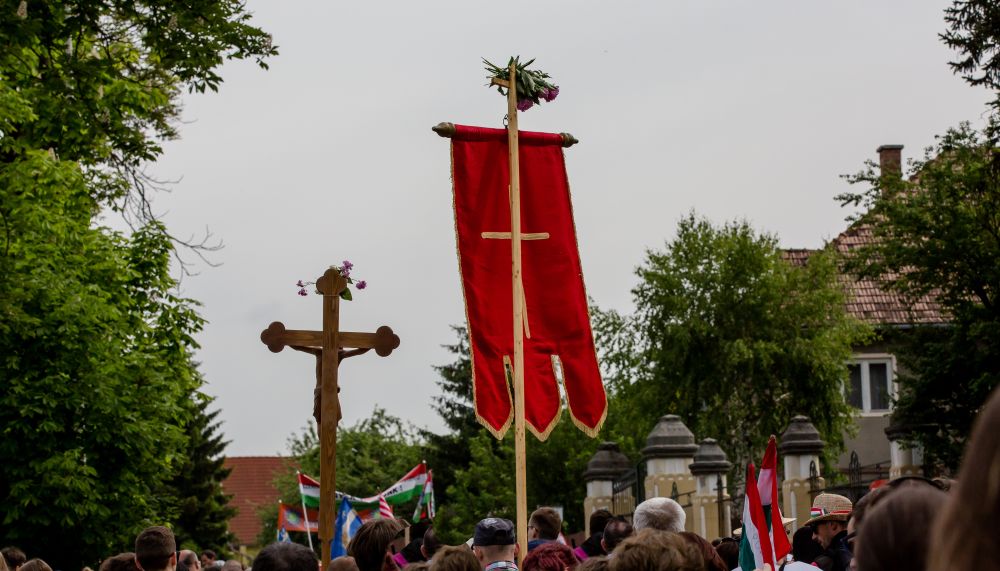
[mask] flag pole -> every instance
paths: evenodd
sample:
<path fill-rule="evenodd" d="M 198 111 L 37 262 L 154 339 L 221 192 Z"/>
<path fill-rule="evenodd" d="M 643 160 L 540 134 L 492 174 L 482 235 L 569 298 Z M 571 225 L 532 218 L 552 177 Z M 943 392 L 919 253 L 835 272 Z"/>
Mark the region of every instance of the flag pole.
<path fill-rule="evenodd" d="M 311 537 L 311 531 L 307 509 L 302 492 L 301 472 L 297 469 L 297 479 L 300 491 L 300 496 L 305 524 L 309 548 L 313 551 L 313 545 Z"/>
<path fill-rule="evenodd" d="M 509 194 L 511 222 L 513 311 L 513 337 L 514 345 L 513 368 L 516 507 L 516 530 L 521 562 L 527 554 L 527 517 L 524 386 L 524 300 L 522 276 L 519 172 L 518 127 L 516 74 L 516 61 L 510 64 L 507 89 L 509 174 L 510 182 Z"/>

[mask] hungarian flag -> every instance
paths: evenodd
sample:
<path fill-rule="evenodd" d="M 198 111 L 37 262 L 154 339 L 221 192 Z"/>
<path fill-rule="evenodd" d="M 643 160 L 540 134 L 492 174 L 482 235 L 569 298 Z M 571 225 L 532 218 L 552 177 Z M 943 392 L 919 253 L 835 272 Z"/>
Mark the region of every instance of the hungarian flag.
<path fill-rule="evenodd" d="M 435 516 L 435 504 L 433 486 L 433 471 L 429 470 L 427 480 L 424 486 L 413 515 L 412 522 L 417 523 L 425 519 L 429 519 L 433 520 Z"/>
<path fill-rule="evenodd" d="M 774 553 L 774 561 L 779 561 L 791 552 L 791 546 L 785 532 L 778 502 L 777 467 L 777 452 L 775 435 L 772 435 L 769 440 L 757 481 L 757 487 L 765 518 L 769 527 L 771 543 Z"/>
<path fill-rule="evenodd" d="M 320 504 L 320 484 L 312 478 L 297 471 L 298 481 L 302 502 L 308 508 L 318 508 Z"/>
<path fill-rule="evenodd" d="M 281 503 L 279 507 L 278 521 L 277 525 L 278 529 L 284 529 L 287 531 L 294 531 L 319 533 L 319 515 L 317 510 L 307 510 L 308 519 L 308 528 L 306 524 L 306 519 L 301 508 L 295 508 Z"/>
<path fill-rule="evenodd" d="M 560 379 L 564 388 L 568 411 L 576 427 L 595 438 L 607 415 L 607 402 L 595 352 L 562 147 L 562 136 L 558 134 L 519 131 L 519 140 L 523 294 L 525 419 L 528 427 L 541 441 L 546 439 L 561 416 Z M 513 366 L 514 344 L 510 183 L 507 130 L 456 125 L 452 141 L 452 166 L 457 245 L 471 350 L 475 412 L 478 420 L 497 438 L 502 438 L 513 421 L 513 402 L 507 371 Z"/>
<path fill-rule="evenodd" d="M 747 468 L 745 488 L 742 535 L 739 556 L 739 566 L 744 571 L 753 571 L 757 569 L 762 569 L 765 563 L 770 565 L 771 569 L 775 569 L 774 551 L 771 545 L 767 523 L 756 483 L 754 464 L 750 463 Z"/>
<path fill-rule="evenodd" d="M 351 496 L 346 496 L 355 508 L 359 510 L 379 505 L 382 500 L 392 505 L 400 505 L 418 498 L 421 494 L 428 479 L 428 475 L 426 463 L 422 462 L 412 469 L 398 481 L 388 488 L 377 495 L 365 498 L 359 498 Z"/>

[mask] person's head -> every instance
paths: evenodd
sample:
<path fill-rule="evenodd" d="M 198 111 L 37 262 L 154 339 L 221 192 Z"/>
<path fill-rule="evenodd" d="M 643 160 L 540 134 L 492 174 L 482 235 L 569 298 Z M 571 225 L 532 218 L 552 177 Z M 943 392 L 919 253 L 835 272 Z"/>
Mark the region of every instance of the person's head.
<path fill-rule="evenodd" d="M 348 554 L 354 558 L 360 571 L 393 571 L 397 568 L 392 560 L 393 554 L 390 550 L 390 546 L 403 529 L 402 525 L 394 519 L 379 519 L 365 522 L 358 530 L 348 545 Z"/>
<path fill-rule="evenodd" d="M 957 477 L 957 483 L 952 486 L 948 503 L 934 526 L 932 555 L 931 560 L 933 569 L 967 569 L 986 568 L 1000 561 L 1000 543 L 996 539 L 996 529 L 989 522 L 1000 521 L 1000 448 L 997 444 L 997 436 L 1000 432 L 1000 387 L 996 387 L 976 418 Z"/>
<path fill-rule="evenodd" d="M 613 556 L 609 558 L 609 571 L 702 571 L 706 568 L 704 558 L 698 549 L 677 533 L 669 533 L 652 528 L 645 528 L 622 542 L 616 549 Z"/>
<path fill-rule="evenodd" d="M 814 538 L 814 534 L 812 528 L 808 526 L 803 526 L 796 530 L 792 537 L 792 555 L 795 561 L 800 561 L 806 563 L 812 563 L 824 550 Z"/>
<path fill-rule="evenodd" d="M 677 534 L 698 550 L 701 555 L 707 571 L 730 571 L 731 568 L 727 567 L 710 542 L 704 538 L 692 532 L 684 531 Z"/>
<path fill-rule="evenodd" d="M 535 510 L 531 515 L 528 522 L 528 539 L 556 540 L 561 532 L 561 519 L 558 512 L 550 508 L 543 507 Z"/>
<path fill-rule="evenodd" d="M 430 568 L 433 571 L 481 571 L 482 567 L 479 561 L 469 548 L 464 545 L 454 547 L 448 546 L 440 548 L 436 554 Z"/>
<path fill-rule="evenodd" d="M 431 566 L 430 562 L 426 561 L 417 561 L 419 562 L 410 563 L 406 568 L 407 571 L 429 571 Z M 479 571 L 478 562 L 477 563 L 476 571 Z"/>
<path fill-rule="evenodd" d="M 718 544 L 715 547 L 717 553 L 727 567 L 727 569 L 736 569 L 739 565 L 739 556 L 740 542 L 734 538 L 730 537 L 725 537 L 720 539 Z M 811 530 L 806 529 L 809 533 L 811 542 Z"/>
<path fill-rule="evenodd" d="M 125 552 L 105 559 L 99 567 L 99 571 L 137 571 L 135 560 L 135 553 L 131 552 Z"/>
<path fill-rule="evenodd" d="M 557 542 L 550 542 L 537 547 L 526 556 L 520 566 L 521 571 L 573 571 L 579 562 L 571 549 L 567 546 Z"/>
<path fill-rule="evenodd" d="M 609 571 L 609 558 L 605 556 L 597 556 L 593 557 L 590 557 L 581 563 L 576 569 L 576 571 Z"/>
<path fill-rule="evenodd" d="M 637 532 L 647 528 L 665 531 L 679 532 L 684 530 L 686 519 L 686 515 L 682 507 L 677 502 L 670 498 L 657 497 L 648 499 L 637 506 L 633 516 L 633 526 Z"/>
<path fill-rule="evenodd" d="M 513 561 L 518 553 L 513 523 L 509 520 L 501 518 L 486 518 L 476 523 L 472 546 L 473 553 L 483 569 L 491 563 L 498 561 Z"/>
<path fill-rule="evenodd" d="M 920 486 L 895 491 L 870 509 L 859 529 L 854 549 L 854 554 L 858 568 L 867 571 L 882 571 L 896 569 L 921 571 L 927 567 L 931 523 L 944 506 L 948 494 L 933 486 Z"/>
<path fill-rule="evenodd" d="M 21 571 L 52 571 L 51 567 L 47 563 L 41 559 L 37 558 L 33 558 L 25 562 L 20 568 Z"/>
<path fill-rule="evenodd" d="M 222 567 L 222 571 L 244 571 L 244 566 L 240 561 L 236 560 L 227 560 Z"/>
<path fill-rule="evenodd" d="M 317 571 L 317 559 L 313 551 L 307 547 L 294 543 L 272 543 L 261 550 L 253 562 L 252 567 L 254 571 Z"/>
<path fill-rule="evenodd" d="M 201 564 L 198 556 L 194 551 L 186 549 L 180 550 L 179 561 L 188 567 L 189 571 L 201 571 Z"/>
<path fill-rule="evenodd" d="M 425 532 L 423 536 L 420 549 L 421 553 L 426 560 L 431 560 L 437 551 L 441 546 L 440 542 L 437 538 L 433 527 L 429 527 Z"/>
<path fill-rule="evenodd" d="M 608 509 L 597 509 L 589 516 L 589 530 L 591 535 L 603 533 L 603 531 L 609 521 L 614 517 Z"/>
<path fill-rule="evenodd" d="M 841 495 L 822 493 L 815 498 L 810 512 L 811 518 L 804 525 L 812 529 L 815 540 L 825 549 L 829 547 L 832 541 L 839 533 L 846 531 L 847 521 L 853 511 L 853 505 L 849 499 Z"/>
<path fill-rule="evenodd" d="M 176 545 L 174 535 L 168 528 L 161 526 L 153 526 L 145 529 L 138 535 L 135 541 L 135 558 L 138 568 L 144 571 L 160 571 L 173 570 L 176 565 Z"/>
<path fill-rule="evenodd" d="M 342 556 L 332 559 L 329 566 L 329 571 L 360 571 L 354 558 L 349 556 Z M 256 567 L 252 565 L 252 569 L 256 569 Z"/>
<path fill-rule="evenodd" d="M 27 560 L 25 553 L 19 548 L 12 546 L 7 546 L 0 550 L 0 551 L 10 571 L 17 571 L 20 566 L 24 564 Z"/>
<path fill-rule="evenodd" d="M 606 553 L 610 553 L 625 539 L 633 535 L 634 531 L 633 525 L 621 518 L 614 518 L 607 523 L 604 529 L 601 543 L 602 547 Z"/>
<path fill-rule="evenodd" d="M 201 554 L 200 558 L 200 562 L 203 568 L 208 568 L 214 565 L 217 558 L 217 554 L 212 550 L 204 550 Z"/>

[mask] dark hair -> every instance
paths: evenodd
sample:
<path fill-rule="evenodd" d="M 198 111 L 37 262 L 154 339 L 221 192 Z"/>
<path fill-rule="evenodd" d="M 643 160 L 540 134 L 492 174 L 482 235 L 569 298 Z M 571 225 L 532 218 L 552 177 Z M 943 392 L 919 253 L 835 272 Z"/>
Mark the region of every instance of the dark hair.
<path fill-rule="evenodd" d="M 205 549 L 207 550 L 202 551 L 201 555 L 208 558 L 213 560 L 217 559 L 217 555 L 216 552 L 210 549 Z"/>
<path fill-rule="evenodd" d="M 19 548 L 13 546 L 9 546 L 3 548 L 0 552 L 5 560 L 10 570 L 11 571 L 15 571 L 17 567 L 23 565 L 27 559 L 26 554 Z"/>
<path fill-rule="evenodd" d="M 555 542 L 550 542 L 538 546 L 527 555 L 520 566 L 520 571 L 563 571 L 575 569 L 579 562 L 573 552 L 568 546 Z"/>
<path fill-rule="evenodd" d="M 222 568 L 223 571 L 242 571 L 246 568 L 240 561 L 236 560 L 226 560 Z"/>
<path fill-rule="evenodd" d="M 926 522 L 932 522 L 948 497 L 942 490 L 927 486 L 920 486 L 897 490 L 869 510 L 859 530 L 854 554 L 859 569 L 874 571 L 901 569 L 921 571 L 927 566 L 930 529 Z"/>
<path fill-rule="evenodd" d="M 706 568 L 703 556 L 697 548 L 677 533 L 663 531 L 653 528 L 646 528 L 621 543 L 609 559 L 609 571 L 702 571 Z"/>
<path fill-rule="evenodd" d="M 707 570 L 712 571 L 730 571 L 730 569 L 720 557 L 715 549 L 708 540 L 692 532 L 687 531 L 677 532 L 682 538 L 695 547 L 701 554 Z"/>
<path fill-rule="evenodd" d="M 403 528 L 400 523 L 393 519 L 379 519 L 365 522 L 358 530 L 348 545 L 348 555 L 354 557 L 360 571 L 379 571 L 386 556 L 389 546 Z"/>
<path fill-rule="evenodd" d="M 168 528 L 161 526 L 155 526 L 144 529 L 137 537 L 135 543 L 135 558 L 138 564 L 145 571 L 161 571 L 167 568 L 170 560 L 176 550 L 176 542 L 173 534 Z"/>
<path fill-rule="evenodd" d="M 808 526 L 802 526 L 793 534 L 792 541 L 792 554 L 795 561 L 799 561 L 810 564 L 814 562 L 819 555 L 824 551 L 822 547 L 813 537 L 813 529 Z"/>
<path fill-rule="evenodd" d="M 602 533 L 608 522 L 614 517 L 608 509 L 598 509 L 591 514 L 589 518 L 589 526 L 590 534 L 593 535 L 598 533 Z"/>
<path fill-rule="evenodd" d="M 125 552 L 105 559 L 99 567 L 99 571 L 137 571 L 135 559 L 135 553 L 131 552 Z"/>
<path fill-rule="evenodd" d="M 179 563 L 183 562 L 189 569 L 195 567 L 198 562 L 198 555 L 194 551 L 190 550 L 184 550 L 182 549 L 180 553 L 180 558 Z"/>
<path fill-rule="evenodd" d="M 561 530 L 561 519 L 556 511 L 550 508 L 543 507 L 535 510 L 531 515 L 528 524 L 538 530 L 541 539 L 552 540 L 557 539 Z"/>
<path fill-rule="evenodd" d="M 633 535 L 634 531 L 633 526 L 628 522 L 620 518 L 614 518 L 606 524 L 603 534 L 604 547 L 609 554 L 625 539 Z"/>
<path fill-rule="evenodd" d="M 327 571 L 359 571 L 356 562 L 353 557 L 347 556 L 343 556 L 332 559 L 328 567 Z"/>
<path fill-rule="evenodd" d="M 317 558 L 312 550 L 300 544 L 292 543 L 272 543 L 263 549 L 254 560 L 252 566 L 254 571 L 317 571 Z"/>
<path fill-rule="evenodd" d="M 440 549 L 441 543 L 437 538 L 433 527 L 429 527 L 425 532 L 422 539 L 422 548 L 425 554 L 428 559 L 432 558 L 436 552 Z"/>
<path fill-rule="evenodd" d="M 37 558 L 33 558 L 24 563 L 21 567 L 21 570 L 26 571 L 52 571 L 51 567 L 47 563 L 41 559 Z"/>
<path fill-rule="evenodd" d="M 468 547 L 463 545 L 454 547 L 448 546 L 442 547 L 435 556 L 430 567 L 432 571 L 481 571 L 482 567 L 476 557 Z"/>
<path fill-rule="evenodd" d="M 739 568 L 739 556 L 740 542 L 731 537 L 722 538 L 715 547 L 716 551 L 729 570 Z M 811 531 L 810 538 L 811 540 Z"/>

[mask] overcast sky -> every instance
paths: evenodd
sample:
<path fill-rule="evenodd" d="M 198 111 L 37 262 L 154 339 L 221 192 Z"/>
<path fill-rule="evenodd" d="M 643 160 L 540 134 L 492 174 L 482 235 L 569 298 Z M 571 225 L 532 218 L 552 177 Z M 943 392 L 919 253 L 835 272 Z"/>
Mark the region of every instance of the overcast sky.
<path fill-rule="evenodd" d="M 503 63 L 514 53 L 533 58 L 562 87 L 558 100 L 521 114 L 521 129 L 573 133 L 582 143 L 565 151 L 587 290 L 601 307 L 630 311 L 634 272 L 648 248 L 660 248 L 674 233 L 678 219 L 692 209 L 716 222 L 745 217 L 758 229 L 776 233 L 785 247 L 816 247 L 843 230 L 845 213 L 832 198 L 848 187 L 838 175 L 858 171 L 880 144 L 905 144 L 904 159 L 920 154 L 934 136 L 966 119 L 981 124 L 987 93 L 967 87 L 946 65 L 952 54 L 937 40 L 946 1 L 873 2 L 515 1 L 354 2 L 250 0 L 255 23 L 272 33 L 280 52 L 266 72 L 245 61 L 224 65 L 221 93 L 187 95 L 179 140 L 170 142 L 152 172 L 180 182 L 155 202 L 175 234 L 198 234 L 207 227 L 226 244 L 212 259 L 222 264 L 183 281 L 183 293 L 201 301 L 207 321 L 198 355 L 234 455 L 287 454 L 286 439 L 305 425 L 312 409 L 313 358 L 290 350 L 273 355 L 259 342 L 259 332 L 275 319 L 299 329 L 320 327 L 320 299 L 296 296 L 295 280 L 313 278 L 347 258 L 370 287 L 342 306 L 342 329 L 361 332 L 390 324 L 403 343 L 388 359 L 371 354 L 345 361 L 340 374 L 345 423 L 356 423 L 378 406 L 419 426 L 443 429 L 431 405 L 440 395 L 432 366 L 452 360 L 441 346 L 455 341 L 450 325 L 464 323 L 451 202 L 449 146 L 429 129 L 441 120 L 500 128 L 506 100 L 487 88 L 480 57 Z"/>

